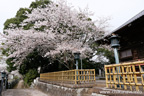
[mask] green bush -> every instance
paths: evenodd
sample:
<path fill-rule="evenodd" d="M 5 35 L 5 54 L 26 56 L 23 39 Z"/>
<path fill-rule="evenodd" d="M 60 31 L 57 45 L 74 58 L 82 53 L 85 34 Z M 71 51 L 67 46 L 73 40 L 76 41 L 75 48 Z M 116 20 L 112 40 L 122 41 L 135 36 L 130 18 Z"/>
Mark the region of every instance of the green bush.
<path fill-rule="evenodd" d="M 30 86 L 31 85 L 31 81 L 32 83 L 34 79 L 39 76 L 39 75 L 36 69 L 30 69 L 28 72 L 28 74 L 27 72 L 24 78 L 24 82 Z"/>
<path fill-rule="evenodd" d="M 33 80 L 37 77 L 39 76 L 37 71 L 38 67 L 40 67 L 44 65 L 42 64 L 47 64 L 47 58 L 45 58 L 39 55 L 39 54 L 35 49 L 33 52 L 26 56 L 26 58 L 25 58 L 20 66 L 19 71 L 19 73 L 23 75 L 24 79 L 25 85 L 30 85 Z"/>
<path fill-rule="evenodd" d="M 6 60 L 7 66 L 8 64 L 7 69 L 10 73 L 11 72 L 17 69 L 16 67 L 18 66 L 14 66 L 14 64 L 13 59 L 15 58 L 9 58 Z"/>

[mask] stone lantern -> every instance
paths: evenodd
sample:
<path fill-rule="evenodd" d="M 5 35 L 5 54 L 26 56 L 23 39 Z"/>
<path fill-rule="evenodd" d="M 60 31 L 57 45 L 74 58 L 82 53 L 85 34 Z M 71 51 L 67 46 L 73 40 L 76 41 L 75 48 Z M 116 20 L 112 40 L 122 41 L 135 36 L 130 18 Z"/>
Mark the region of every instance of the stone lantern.
<path fill-rule="evenodd" d="M 114 53 L 115 59 L 116 64 L 119 64 L 119 60 L 118 49 L 120 45 L 119 42 L 119 36 L 118 36 L 114 34 L 112 34 L 112 36 L 110 38 L 111 43 L 111 47 L 114 49 Z"/>

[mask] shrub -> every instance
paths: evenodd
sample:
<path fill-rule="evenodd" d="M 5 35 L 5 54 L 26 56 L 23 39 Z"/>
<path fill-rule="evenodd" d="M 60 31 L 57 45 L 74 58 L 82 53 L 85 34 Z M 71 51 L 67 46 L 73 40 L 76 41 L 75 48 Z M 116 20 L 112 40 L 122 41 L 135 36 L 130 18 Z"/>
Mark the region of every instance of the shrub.
<path fill-rule="evenodd" d="M 28 74 L 27 72 L 24 78 L 24 82 L 30 86 L 31 85 L 31 81 L 32 83 L 34 79 L 38 76 L 39 76 L 39 75 L 36 69 L 30 69 L 28 72 Z"/>

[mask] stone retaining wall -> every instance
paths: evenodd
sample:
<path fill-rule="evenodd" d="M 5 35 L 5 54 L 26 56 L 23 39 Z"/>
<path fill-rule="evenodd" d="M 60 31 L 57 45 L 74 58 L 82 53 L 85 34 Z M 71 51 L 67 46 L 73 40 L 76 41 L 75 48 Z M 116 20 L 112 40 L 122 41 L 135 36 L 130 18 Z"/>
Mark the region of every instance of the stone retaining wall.
<path fill-rule="evenodd" d="M 35 85 L 35 89 L 36 88 L 46 93 L 51 94 L 51 96 L 88 96 L 90 95 L 86 95 L 84 94 L 88 94 L 88 90 L 91 88 L 71 88 L 55 85 L 46 83 L 38 81 L 37 81 Z"/>

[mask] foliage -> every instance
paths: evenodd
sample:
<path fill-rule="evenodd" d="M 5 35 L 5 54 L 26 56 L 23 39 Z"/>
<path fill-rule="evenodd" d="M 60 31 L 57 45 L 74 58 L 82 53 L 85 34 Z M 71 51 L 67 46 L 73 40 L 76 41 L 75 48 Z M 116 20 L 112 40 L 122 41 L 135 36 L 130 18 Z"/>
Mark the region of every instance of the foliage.
<path fill-rule="evenodd" d="M 19 77 L 18 76 L 14 76 L 13 79 L 18 80 L 19 80 Z"/>
<path fill-rule="evenodd" d="M 43 65 L 48 63 L 48 59 L 47 58 L 43 58 L 43 57 L 39 55 L 39 54 L 36 50 L 34 51 L 27 56 L 26 55 L 26 60 L 25 58 L 20 66 L 19 72 L 23 75 L 27 73 L 30 69 L 38 69 L 39 66 L 43 66 Z"/>
<path fill-rule="evenodd" d="M 3 49 L 5 48 L 1 48 L 2 52 L 3 55 L 8 56 L 9 54 L 8 55 L 9 48 Z"/>
<path fill-rule="evenodd" d="M 26 8 L 20 8 L 17 12 L 15 17 L 10 19 L 7 19 L 5 23 L 4 24 L 4 29 L 6 29 L 11 28 L 10 24 L 16 24 L 15 28 L 16 27 L 20 27 L 20 23 L 25 19 L 28 17 L 25 15 L 24 14 L 28 13 L 26 12 L 30 13 L 32 11 L 30 9 Z"/>
<path fill-rule="evenodd" d="M 106 57 L 106 58 L 110 61 L 107 63 L 112 64 L 115 62 L 113 54 L 114 54 L 112 51 L 105 48 L 98 48 L 97 51 L 97 55 L 100 55 L 101 54 Z"/>
<path fill-rule="evenodd" d="M 104 70 L 104 65 L 111 64 L 112 64 L 116 61 L 114 59 L 113 52 L 112 51 L 105 48 L 97 48 L 97 53 L 94 55 L 102 56 L 100 55 L 104 56 L 102 59 L 106 58 L 110 61 L 106 62 L 103 61 L 105 60 L 101 60 L 99 59 L 98 61 L 100 62 L 92 61 L 88 58 L 82 60 L 83 68 L 84 69 L 95 69 L 96 73 L 99 73 L 99 69 Z M 79 68 L 81 68 L 81 61 L 79 61 Z"/>
<path fill-rule="evenodd" d="M 30 69 L 26 74 L 24 77 L 24 82 L 30 86 L 31 85 L 31 81 L 32 83 L 34 79 L 39 76 L 38 71 L 35 69 Z"/>
<path fill-rule="evenodd" d="M 47 65 L 48 61 L 48 59 L 47 58 L 43 58 L 41 55 L 40 57 L 39 53 L 35 50 L 27 56 L 26 55 L 26 59 L 23 60 L 22 64 L 21 64 L 19 69 L 19 73 L 23 75 L 24 77 L 25 84 L 29 84 L 28 85 L 33 81 L 33 79 L 37 78 L 35 77 L 39 75 L 35 75 L 31 74 L 32 75 L 33 75 L 31 78 L 29 71 L 30 72 L 32 72 L 38 74 L 38 70 L 37 71 L 38 67 L 43 67 L 43 65 Z M 37 72 L 37 73 L 35 72 L 36 70 Z M 28 77 L 29 75 L 30 77 Z"/>
<path fill-rule="evenodd" d="M 15 58 L 9 58 L 6 60 L 7 66 L 8 64 L 7 69 L 10 73 L 11 72 L 17 69 L 15 65 L 14 67 L 14 64 L 13 59 Z"/>
<path fill-rule="evenodd" d="M 30 24 L 32 23 L 26 25 L 22 28 L 25 30 L 26 30 L 30 29 L 33 25 L 34 27 L 34 24 Z"/>
<path fill-rule="evenodd" d="M 11 28 L 5 30 L 3 30 L 9 34 L 4 36 L 6 37 L 8 42 L 6 42 L 5 47 L 7 47 L 11 46 L 10 51 L 11 52 L 12 52 L 9 57 L 14 57 L 17 59 L 15 63 L 20 65 L 25 58 L 26 60 L 26 56 L 31 53 L 34 49 L 37 49 L 41 56 L 50 58 L 52 62 L 56 60 L 58 60 L 64 64 L 68 67 L 69 69 L 71 64 L 73 64 L 73 53 L 79 51 L 81 54 L 83 58 L 87 58 L 91 56 L 91 53 L 93 53 L 93 51 L 90 45 L 95 42 L 96 38 L 97 39 L 104 34 L 106 25 L 101 22 L 104 20 L 97 20 L 97 22 L 93 21 L 89 18 L 91 14 L 87 11 L 77 11 L 68 6 L 65 2 L 59 2 L 55 3 L 51 2 L 50 4 L 44 6 L 40 6 L 34 9 L 29 13 L 25 14 L 26 15 L 26 19 L 25 19 L 21 22 L 20 27 L 15 27 L 18 26 L 14 24 L 10 26 Z M 18 14 L 24 13 L 23 12 L 19 11 L 17 16 L 22 16 Z M 69 66 L 69 62 L 71 62 L 71 63 Z M 94 25 L 96 24 L 97 26 Z"/>
<path fill-rule="evenodd" d="M 30 5 L 30 8 L 21 8 L 17 13 L 15 17 L 7 20 L 4 25 L 4 32 L 5 32 L 4 36 L 6 39 L 4 46 L 3 44 L 4 49 L 10 49 L 3 52 L 5 53 L 9 53 L 9 57 L 7 58 L 14 58 L 13 61 L 16 64 L 8 64 L 10 65 L 9 70 L 10 70 L 14 69 L 11 67 L 18 67 L 20 72 L 24 77 L 25 82 L 29 84 L 37 75 L 36 71 L 37 71 L 38 67 L 41 67 L 42 69 L 46 68 L 48 66 L 49 71 L 63 70 L 70 69 L 74 68 L 76 66 L 73 66 L 74 62 L 73 53 L 78 51 L 81 53 L 81 57 L 84 58 L 90 58 L 95 50 L 94 49 L 91 45 L 93 45 L 95 41 L 96 40 L 104 35 L 106 27 L 107 27 L 107 19 L 104 19 L 96 20 L 96 22 L 92 21 L 90 12 L 87 10 L 82 11 L 78 11 L 74 9 L 65 2 L 61 1 L 55 3 L 48 0 L 37 0 Z M 92 62 L 89 66 L 88 61 L 85 66 L 84 64 L 84 68 L 91 68 L 93 67 Z M 30 72 L 32 72 L 33 77 L 30 77 Z M 106 54 L 109 55 L 108 51 Z"/>
<path fill-rule="evenodd" d="M 99 62 L 90 61 L 89 58 L 84 59 L 82 61 L 82 65 L 83 69 L 95 69 L 96 74 L 99 73 L 99 69 L 103 69 L 104 65 Z M 81 67 L 81 61 L 79 61 L 79 70 Z"/>
<path fill-rule="evenodd" d="M 45 3 L 46 4 L 47 4 L 51 1 L 47 0 L 39 0 L 41 1 L 32 2 L 32 5 L 31 3 L 30 8 L 20 8 L 17 12 L 15 17 L 10 19 L 7 19 L 5 23 L 4 24 L 4 30 L 8 29 L 13 27 L 14 29 L 20 27 L 21 27 L 21 22 L 23 22 L 23 20 L 27 19 L 27 18 L 26 14 L 30 14 L 33 9 L 34 8 L 35 8 L 42 5 L 43 7 Z M 19 68 L 19 71 L 24 77 L 27 73 L 28 75 L 29 70 L 38 69 L 39 66 L 43 67 L 42 66 L 47 64 L 48 63 L 48 59 L 46 58 L 41 57 L 38 53 L 38 52 L 35 51 L 29 54 L 26 57 L 22 62 Z M 6 61 L 6 62 L 8 65 L 7 69 L 9 72 L 13 71 L 17 69 L 17 66 L 13 65 L 16 63 L 13 62 L 14 60 L 13 56 L 12 58 L 8 58 Z M 7 47 L 9 48 L 2 48 L 2 54 L 8 56 L 9 56 L 10 46 Z M 28 24 L 23 26 L 23 29 L 26 30 L 30 29 L 33 25 L 34 26 L 33 22 L 29 22 Z M 30 81 L 29 80 L 29 79 L 32 80 L 32 78 L 25 77 L 28 78 L 24 80 Z M 43 26 L 42 28 L 37 29 L 39 30 L 43 30 Z M 6 34 L 5 30 L 4 32 L 6 35 L 10 35 L 11 34 Z M 5 45 L 5 43 L 2 43 L 2 45 Z M 11 26 L 14 25 L 16 26 Z M 16 40 L 18 40 L 17 38 Z M 15 35 L 15 32 L 14 33 Z"/>
<path fill-rule="evenodd" d="M 68 69 L 65 65 L 61 63 L 57 60 L 56 60 L 52 63 L 48 62 L 48 64 L 44 64 L 41 68 L 41 73 L 53 72 L 58 71 L 68 70 Z"/>
<path fill-rule="evenodd" d="M 21 8 L 17 11 L 16 16 L 16 17 L 20 19 L 21 22 L 25 19 L 28 17 L 24 14 L 29 13 L 31 13 L 31 10 L 27 8 Z"/>
<path fill-rule="evenodd" d="M 30 8 L 21 8 L 17 11 L 16 16 L 13 18 L 7 19 L 4 24 L 4 29 L 7 29 L 11 27 L 10 24 L 16 24 L 16 27 L 20 27 L 21 22 L 28 17 L 24 14 L 28 13 L 32 13 L 30 12 L 34 9 L 29 9 L 32 8 L 36 8 L 42 5 L 43 7 L 45 4 L 49 4 L 50 2 L 50 0 L 38 0 L 40 1 L 36 1 L 31 3 Z M 32 24 L 27 24 L 29 25 L 25 26 L 24 30 L 25 28 L 25 30 L 29 29 L 30 26 L 32 26 Z"/>
<path fill-rule="evenodd" d="M 36 8 L 40 6 L 45 7 L 45 5 L 49 4 L 50 2 L 50 0 L 38 0 L 36 1 L 31 3 L 30 8 Z"/>
<path fill-rule="evenodd" d="M 10 18 L 12 19 L 7 19 L 5 23 L 4 24 L 4 29 L 6 29 L 10 27 L 8 26 L 12 23 L 18 25 L 19 23 L 18 19 L 14 18 Z"/>
<path fill-rule="evenodd" d="M 82 61 L 83 67 L 82 65 L 83 69 L 95 69 L 94 62 L 89 60 L 89 58 L 85 58 L 87 59 L 83 59 Z M 79 61 L 79 70 L 81 67 L 81 61 Z"/>

